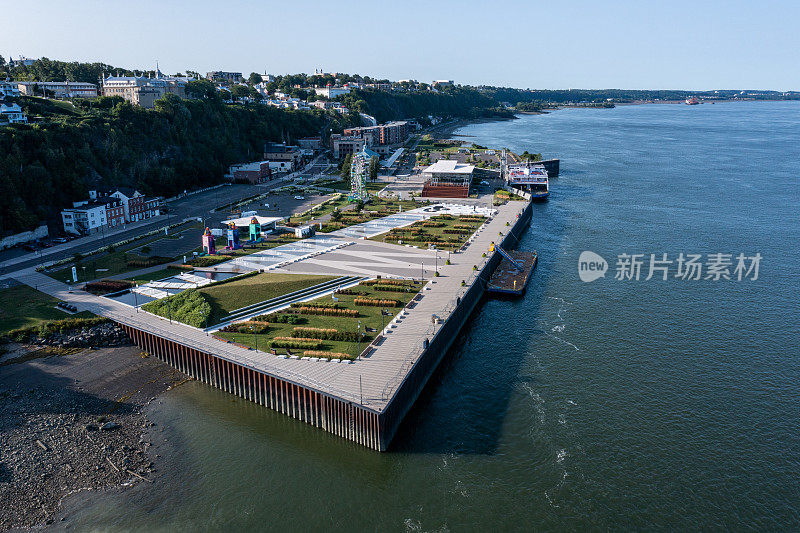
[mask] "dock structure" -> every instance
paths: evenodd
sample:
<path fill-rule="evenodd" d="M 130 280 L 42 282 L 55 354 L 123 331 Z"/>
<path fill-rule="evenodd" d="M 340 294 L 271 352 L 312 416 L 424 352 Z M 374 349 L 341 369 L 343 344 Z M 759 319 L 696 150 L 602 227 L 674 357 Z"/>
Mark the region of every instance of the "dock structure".
<path fill-rule="evenodd" d="M 502 258 L 489 280 L 486 287 L 489 293 L 515 295 L 520 295 L 525 291 L 537 262 L 537 252 L 528 252 L 513 250 L 506 250 L 498 246 L 497 251 L 501 254 Z"/>
<path fill-rule="evenodd" d="M 450 255 L 450 265 L 439 263 L 439 277 L 428 277 L 424 288 L 409 307 L 393 320 L 359 360 L 347 361 L 284 358 L 218 340 L 203 330 L 162 318 L 112 300 L 76 290 L 31 269 L 13 274 L 18 280 L 85 310 L 110 319 L 120 325 L 138 346 L 193 378 L 373 449 L 386 451 L 400 424 L 483 295 L 491 275 L 501 258 L 489 250 L 493 242 L 509 246 L 515 242 L 530 222 L 531 208 L 529 202 L 511 202 L 499 207 L 497 213 L 475 233 L 464 251 Z"/>

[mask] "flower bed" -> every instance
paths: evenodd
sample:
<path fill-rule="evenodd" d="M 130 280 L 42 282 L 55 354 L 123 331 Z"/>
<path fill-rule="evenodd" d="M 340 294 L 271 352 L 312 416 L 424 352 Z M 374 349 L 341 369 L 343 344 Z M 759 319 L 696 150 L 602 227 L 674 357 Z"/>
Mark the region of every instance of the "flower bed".
<path fill-rule="evenodd" d="M 355 305 L 371 306 L 380 307 L 401 307 L 403 303 L 397 300 L 384 299 L 362 298 L 357 298 L 353 301 Z"/>

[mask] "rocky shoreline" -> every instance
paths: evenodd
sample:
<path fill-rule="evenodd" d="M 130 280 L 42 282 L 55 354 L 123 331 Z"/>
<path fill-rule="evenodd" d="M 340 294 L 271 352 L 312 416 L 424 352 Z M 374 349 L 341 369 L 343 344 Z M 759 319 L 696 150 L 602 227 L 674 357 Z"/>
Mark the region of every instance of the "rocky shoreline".
<path fill-rule="evenodd" d="M 185 380 L 185 376 L 164 364 L 143 354 L 134 346 L 63 350 L 68 346 L 98 346 L 98 334 L 112 344 L 130 343 L 115 332 L 112 323 L 93 327 L 91 332 L 54 334 L 43 340 L 43 346 L 17 346 L 4 360 L 0 369 L 0 498 L 3 510 L 0 514 L 0 531 L 16 528 L 29 528 L 51 524 L 62 500 L 76 491 L 154 482 L 156 474 L 156 457 L 150 451 L 151 444 L 146 437 L 147 431 L 153 424 L 144 416 L 144 407 L 159 394 Z"/>

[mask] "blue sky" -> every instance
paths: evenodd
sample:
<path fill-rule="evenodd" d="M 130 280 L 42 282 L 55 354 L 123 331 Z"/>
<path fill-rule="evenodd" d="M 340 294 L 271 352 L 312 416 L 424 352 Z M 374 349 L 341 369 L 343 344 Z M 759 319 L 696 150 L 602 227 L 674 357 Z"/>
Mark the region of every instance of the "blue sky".
<path fill-rule="evenodd" d="M 397 79 L 452 79 L 459 83 L 501 85 L 525 88 L 667 88 L 697 90 L 730 88 L 800 90 L 800 1 L 698 1 L 692 2 L 574 1 L 570 2 L 462 1 L 287 2 L 224 0 L 138 0 L 131 2 L 71 0 L 2 0 L 4 22 L 0 34 L 0 55 L 103 62 L 133 68 L 152 68 L 157 59 L 164 72 L 223 70 L 281 73 L 313 72 L 315 68 Z"/>

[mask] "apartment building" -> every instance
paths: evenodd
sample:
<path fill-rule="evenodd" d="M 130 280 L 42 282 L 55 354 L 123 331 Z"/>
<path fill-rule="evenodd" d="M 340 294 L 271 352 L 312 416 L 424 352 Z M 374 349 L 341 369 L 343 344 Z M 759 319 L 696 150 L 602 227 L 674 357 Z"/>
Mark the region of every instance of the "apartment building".
<path fill-rule="evenodd" d="M 28 96 L 51 96 L 57 98 L 92 98 L 98 96 L 98 90 L 97 85 L 91 83 L 79 82 L 65 82 L 35 81 L 33 82 L 15 82 L 20 94 Z"/>

